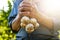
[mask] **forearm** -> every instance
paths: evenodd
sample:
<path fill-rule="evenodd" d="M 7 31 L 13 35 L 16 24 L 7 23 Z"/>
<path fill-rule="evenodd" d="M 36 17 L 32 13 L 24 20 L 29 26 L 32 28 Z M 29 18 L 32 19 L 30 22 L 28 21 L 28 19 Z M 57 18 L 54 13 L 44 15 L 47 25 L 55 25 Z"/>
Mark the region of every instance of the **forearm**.
<path fill-rule="evenodd" d="M 39 13 L 37 17 L 38 21 L 41 25 L 50 29 L 54 28 L 53 27 L 53 20 L 52 19 L 47 17 L 47 16 L 44 15 Z"/>
<path fill-rule="evenodd" d="M 13 19 L 12 25 L 12 29 L 16 31 L 18 31 L 20 28 L 20 16 L 18 14 L 14 20 Z"/>

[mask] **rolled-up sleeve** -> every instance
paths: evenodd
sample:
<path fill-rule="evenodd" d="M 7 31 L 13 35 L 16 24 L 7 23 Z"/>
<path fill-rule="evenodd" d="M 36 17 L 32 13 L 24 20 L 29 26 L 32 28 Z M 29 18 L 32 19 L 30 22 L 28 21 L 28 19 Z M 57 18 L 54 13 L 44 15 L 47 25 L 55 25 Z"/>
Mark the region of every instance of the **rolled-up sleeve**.
<path fill-rule="evenodd" d="M 12 22 L 15 18 L 17 15 L 18 11 L 18 7 L 19 3 L 21 3 L 22 0 L 15 0 L 14 3 L 13 7 L 10 14 L 8 18 L 8 24 L 11 29 L 12 29 Z"/>

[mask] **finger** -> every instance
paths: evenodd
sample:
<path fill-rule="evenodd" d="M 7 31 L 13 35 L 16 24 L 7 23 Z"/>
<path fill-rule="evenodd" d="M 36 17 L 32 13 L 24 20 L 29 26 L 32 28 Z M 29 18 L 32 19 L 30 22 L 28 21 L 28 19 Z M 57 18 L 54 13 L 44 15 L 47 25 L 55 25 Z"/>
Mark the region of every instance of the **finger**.
<path fill-rule="evenodd" d="M 18 8 L 18 11 L 23 12 L 27 11 L 31 11 L 32 8 L 30 7 L 22 7 Z"/>
<path fill-rule="evenodd" d="M 23 7 L 32 7 L 32 5 L 28 4 L 21 4 L 21 6 L 20 4 L 18 8 Z"/>
<path fill-rule="evenodd" d="M 21 5 L 26 6 L 31 6 L 33 4 L 26 1 L 22 1 L 19 6 L 23 6 Z"/>
<path fill-rule="evenodd" d="M 33 0 L 23 0 L 23 3 L 30 3 L 31 5 L 32 1 Z"/>
<path fill-rule="evenodd" d="M 36 4 L 31 2 L 33 1 L 31 0 L 24 0 L 22 3 L 22 5 L 27 6 L 33 7 L 37 5 Z"/>
<path fill-rule="evenodd" d="M 30 12 L 26 11 L 28 12 L 20 12 L 21 16 L 28 16 L 29 18 Z"/>

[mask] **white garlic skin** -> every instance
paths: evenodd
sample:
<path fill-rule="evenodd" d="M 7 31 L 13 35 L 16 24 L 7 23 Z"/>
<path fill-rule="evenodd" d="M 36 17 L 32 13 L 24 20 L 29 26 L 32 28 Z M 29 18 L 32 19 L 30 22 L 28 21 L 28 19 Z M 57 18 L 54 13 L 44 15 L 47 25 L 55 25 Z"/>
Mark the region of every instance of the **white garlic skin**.
<path fill-rule="evenodd" d="M 25 26 L 27 27 L 25 29 L 28 33 L 32 33 L 34 30 L 34 25 L 33 24 L 29 24 Z"/>
<path fill-rule="evenodd" d="M 26 24 L 25 23 L 21 23 L 20 26 L 23 28 L 25 28 Z"/>
<path fill-rule="evenodd" d="M 36 22 L 38 21 L 34 18 L 29 19 L 29 17 L 25 16 L 24 15 L 21 19 L 21 21 L 20 26 L 26 30 L 28 32 L 26 33 L 31 33 L 36 29 L 38 29 L 39 25 L 40 24 Z"/>
<path fill-rule="evenodd" d="M 30 21 L 29 17 L 25 16 L 21 18 L 21 23 L 29 23 Z"/>
<path fill-rule="evenodd" d="M 35 18 L 31 18 L 30 22 L 35 25 L 36 25 L 37 21 Z"/>
<path fill-rule="evenodd" d="M 39 28 L 39 23 L 36 23 L 35 28 L 35 29 Z"/>

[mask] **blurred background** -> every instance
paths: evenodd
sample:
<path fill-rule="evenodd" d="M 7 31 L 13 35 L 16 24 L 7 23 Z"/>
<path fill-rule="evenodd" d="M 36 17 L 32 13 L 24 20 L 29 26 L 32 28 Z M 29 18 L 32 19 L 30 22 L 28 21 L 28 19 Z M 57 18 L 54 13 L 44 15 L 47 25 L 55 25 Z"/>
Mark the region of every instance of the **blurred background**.
<path fill-rule="evenodd" d="M 0 40 L 15 40 L 15 36 L 14 32 L 13 34 L 11 30 L 8 26 L 8 17 L 10 13 L 13 6 L 13 1 L 15 0 L 0 0 Z"/>

